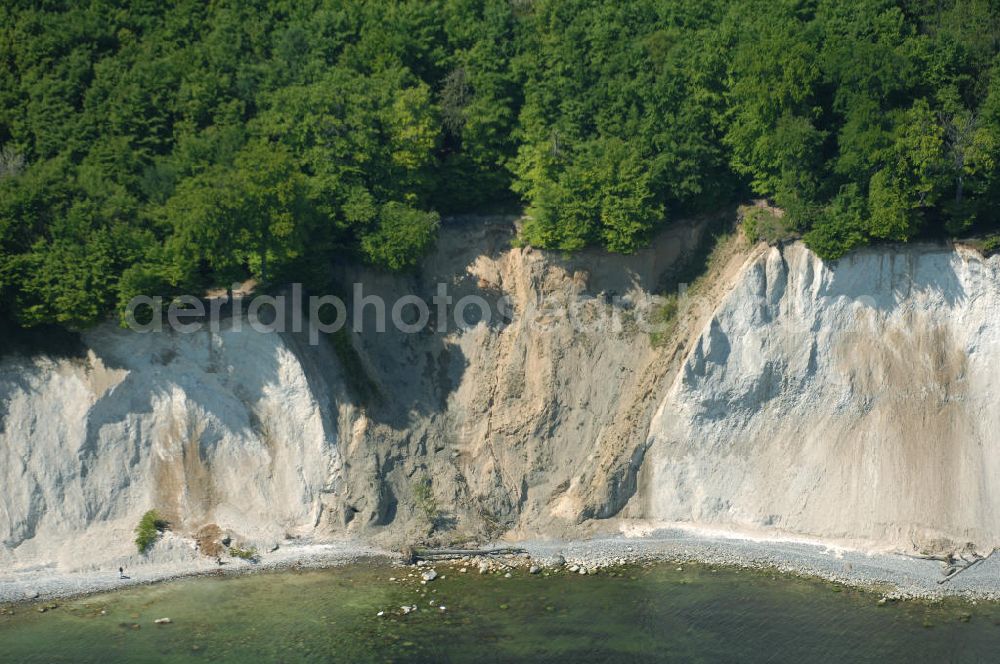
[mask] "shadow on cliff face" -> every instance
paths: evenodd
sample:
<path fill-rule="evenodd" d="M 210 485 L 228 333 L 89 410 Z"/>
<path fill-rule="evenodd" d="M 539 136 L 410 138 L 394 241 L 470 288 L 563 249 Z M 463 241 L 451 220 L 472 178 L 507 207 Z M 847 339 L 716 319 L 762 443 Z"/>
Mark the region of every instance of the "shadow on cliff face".
<path fill-rule="evenodd" d="M 483 323 L 491 334 L 500 333 L 511 321 L 511 311 L 501 284 L 473 275 L 471 266 L 479 255 L 495 257 L 510 247 L 513 227 L 509 220 L 488 222 L 478 219 L 473 241 L 454 246 L 440 246 L 416 271 L 400 274 L 389 274 L 358 266 L 346 266 L 337 273 L 338 292 L 347 305 L 348 322 L 340 331 L 327 337 L 336 353 L 356 402 L 376 422 L 401 430 L 413 423 L 414 418 L 432 418 L 447 411 L 449 396 L 461 383 L 469 364 L 460 347 L 454 343 L 455 336 L 465 333 Z M 413 302 L 418 300 L 426 305 L 426 324 L 421 323 L 422 314 Z M 406 326 L 416 326 L 418 331 L 400 330 L 394 319 Z M 445 288 L 447 302 L 439 299 L 439 288 Z M 460 221 L 451 223 L 468 226 L 473 222 Z M 393 312 L 394 304 L 399 304 L 396 317 Z M 375 306 L 374 299 L 385 304 Z"/>
<path fill-rule="evenodd" d="M 500 275 L 482 277 L 481 262 L 500 263 L 513 248 L 516 232 L 514 218 L 461 217 L 446 221 L 437 249 L 423 261 L 418 271 L 400 275 L 382 273 L 358 266 L 341 267 L 336 278 L 348 311 L 349 323 L 329 340 L 340 359 L 358 404 L 367 408 L 367 416 L 394 427 L 406 426 L 412 415 L 431 415 L 445 412 L 450 394 L 460 385 L 470 365 L 454 339 L 484 322 L 479 307 L 457 307 L 471 297 L 488 304 L 490 310 L 485 321 L 489 336 L 501 335 L 523 313 L 509 298 L 518 286 L 540 299 L 552 285 L 544 283 L 548 274 L 559 272 L 574 280 L 574 296 L 584 300 L 597 298 L 611 307 L 628 308 L 633 304 L 621 295 L 637 291 L 650 294 L 671 293 L 699 277 L 704 271 L 717 234 L 729 231 L 736 213 L 728 210 L 690 221 L 678 222 L 653 239 L 651 246 L 628 256 L 591 248 L 571 254 L 526 248 L 521 250 L 538 256 L 545 266 L 539 273 L 523 275 L 528 284 L 503 283 Z M 390 309 L 399 298 L 415 296 L 429 305 L 430 314 L 427 326 L 418 333 L 399 332 L 390 322 Z M 354 316 L 356 304 L 352 289 L 360 282 L 364 296 L 377 296 L 386 303 L 386 330 L 378 333 L 376 309 L 370 304 L 363 305 L 361 321 Z M 433 304 L 441 284 L 445 284 L 450 301 L 444 310 Z M 401 308 L 405 324 L 417 323 L 417 313 L 412 306 Z"/>
<path fill-rule="evenodd" d="M 0 313 L 0 360 L 17 355 L 27 357 L 44 355 L 55 358 L 82 358 L 86 356 L 86 348 L 79 333 L 56 325 L 45 324 L 30 328 L 24 328 Z"/>
<path fill-rule="evenodd" d="M 127 517 L 134 510 L 156 508 L 184 532 L 203 526 L 220 506 L 225 513 L 245 512 L 248 523 L 309 526 L 313 517 L 301 512 L 296 499 L 317 501 L 330 484 L 336 450 L 336 404 L 328 404 L 321 384 L 303 383 L 281 334 L 255 332 L 244 319 L 241 333 L 231 330 L 232 319 L 224 319 L 217 334 L 206 330 L 185 334 L 168 329 L 143 334 L 105 324 L 77 337 L 65 352 L 52 343 L 21 344 L 0 363 L 0 441 L 5 435 L 39 436 L 29 417 L 44 417 L 52 421 L 47 440 L 29 444 L 23 480 L 35 506 L 22 506 L 9 515 L 19 541 L 35 536 L 34 524 L 45 512 L 83 529 L 92 523 Z M 62 465 L 58 484 L 48 483 L 30 468 L 54 453 L 58 447 Z M 31 411 L 19 410 L 20 422 L 10 422 L 7 410 L 14 394 L 28 398 Z M 76 389 L 73 403 L 64 403 L 60 383 L 67 381 Z M 241 480 L 247 483 L 246 495 L 235 489 Z M 311 408 L 313 398 L 321 407 Z"/>
<path fill-rule="evenodd" d="M 997 352 L 994 308 L 997 280 L 996 264 L 940 245 L 868 248 L 827 265 L 801 245 L 769 251 L 744 269 L 740 282 L 718 309 L 686 361 L 684 381 L 667 399 L 654 427 L 657 437 L 643 481 L 651 519 L 758 527 L 865 543 L 877 542 L 915 548 L 934 537 L 993 546 L 997 530 L 989 508 L 996 501 L 987 480 L 997 459 L 991 445 L 990 365 Z"/>
<path fill-rule="evenodd" d="M 825 264 L 832 278 L 823 288 L 823 295 L 850 297 L 862 304 L 884 313 L 893 312 L 903 301 L 911 301 L 922 294 L 933 297 L 938 296 L 949 306 L 954 307 L 967 299 L 966 288 L 958 271 L 954 269 L 942 269 L 942 262 L 947 263 L 954 255 L 954 248 L 941 244 L 901 245 L 895 251 L 892 245 L 859 249 L 838 260 Z"/>
<path fill-rule="evenodd" d="M 86 434 L 77 454 L 87 520 L 115 518 L 122 505 L 109 500 L 102 482 L 87 482 L 89 474 L 107 474 L 109 463 L 123 467 L 120 490 L 135 481 L 152 481 L 150 492 L 156 508 L 181 527 L 198 527 L 223 497 L 214 487 L 218 478 L 214 468 L 219 444 L 228 436 L 247 441 L 247 459 L 273 457 L 273 433 L 258 411 L 268 397 L 267 389 L 281 383 L 281 368 L 276 350 L 280 344 L 279 335 L 230 331 L 225 321 L 217 335 L 206 331 L 184 334 L 167 330 L 146 334 L 102 327 L 86 338 L 95 357 L 105 365 L 129 370 L 118 385 L 98 396 L 86 415 Z M 270 451 L 262 456 L 258 442 Z M 144 458 L 151 465 L 145 475 Z"/>
<path fill-rule="evenodd" d="M 500 304 L 511 293 L 530 305 L 549 292 L 617 307 L 612 297 L 632 291 L 655 292 L 685 279 L 682 266 L 695 264 L 707 225 L 677 223 L 632 257 L 591 250 L 569 256 L 510 246 L 514 235 L 513 219 L 451 221 L 437 248 L 413 274 L 391 275 L 346 265 L 337 275 L 349 313 L 354 312 L 351 283 L 362 282 L 364 295 L 378 295 L 386 302 L 386 332 L 374 332 L 376 310 L 366 307 L 357 333 L 352 318 L 347 329 L 312 349 L 303 335 L 278 335 L 297 356 L 322 419 L 324 436 L 343 453 L 345 483 L 329 506 L 340 510 L 344 526 L 401 524 L 414 520 L 413 477 L 431 476 L 447 517 L 434 524 L 440 531 L 464 527 L 470 517 L 492 533 L 514 525 L 522 514 L 537 516 L 572 483 L 614 485 L 588 494 L 586 505 L 566 500 L 568 519 L 614 516 L 633 494 L 645 434 L 661 375 L 647 338 L 620 336 L 579 336 L 565 325 L 552 333 L 509 329 L 520 312 Z M 142 335 L 106 326 L 86 335 L 86 345 L 105 366 L 130 370 L 114 389 L 98 395 L 87 415 L 85 439 L 77 452 L 87 519 L 115 518 L 127 507 L 120 499 L 112 500 L 99 477 L 113 466 L 125 466 L 119 489 L 147 480 L 138 469 L 153 443 L 167 451 L 167 458 L 151 462 L 152 495 L 166 516 L 182 526 L 195 525 L 221 499 L 215 485 L 228 469 L 219 466 L 216 448 L 225 437 L 244 437 L 268 443 L 273 432 L 257 410 L 269 387 L 282 383 L 279 341 L 256 332 L 228 333 L 224 323 L 222 334 L 166 332 Z M 427 328 L 414 334 L 398 331 L 391 323 L 392 303 L 401 296 L 418 296 L 437 314 L 434 298 L 441 283 L 447 285 L 446 327 L 432 315 Z M 455 321 L 456 304 L 474 296 L 489 306 L 489 322 L 476 306 L 466 307 Z M 416 309 L 407 306 L 402 312 L 404 323 L 415 323 Z M 154 412 L 162 412 L 155 437 L 148 429 Z M 593 474 L 593 454 L 604 455 L 599 473 Z M 292 422 L 282 436 L 298 435 Z"/>
<path fill-rule="evenodd" d="M 639 331 L 580 332 L 568 319 L 556 317 L 537 326 L 525 324 L 525 318 L 545 313 L 545 299 L 581 302 L 628 320 L 633 303 L 696 278 L 703 270 L 715 235 L 735 218 L 724 211 L 709 218 L 676 223 L 654 238 L 652 245 L 630 257 L 592 249 L 569 255 L 514 246 L 514 219 L 452 220 L 444 226 L 436 249 L 413 273 L 391 275 L 356 265 L 339 265 L 335 276 L 350 315 L 355 312 L 354 284 L 362 284 L 362 297 L 376 296 L 386 303 L 386 319 L 398 298 L 415 296 L 430 306 L 430 322 L 420 333 L 405 333 L 388 324 L 384 332 L 376 331 L 376 309 L 370 304 L 330 341 L 339 361 L 324 373 L 345 375 L 346 398 L 364 412 L 363 443 L 345 450 L 349 478 L 342 525 L 364 523 L 357 513 L 367 513 L 372 524 L 383 525 L 413 514 L 412 478 L 430 474 L 438 497 L 457 512 L 438 529 L 478 523 L 482 531 L 503 532 L 523 515 L 547 517 L 556 502 L 568 522 L 615 516 L 634 494 L 645 438 L 664 367 L 648 336 Z M 472 306 L 455 321 L 456 304 L 474 296 L 490 305 L 489 322 Z M 442 283 L 451 299 L 441 322 L 433 299 Z M 569 486 L 587 493 L 564 501 Z M 415 321 L 415 310 L 404 311 L 406 324 Z"/>

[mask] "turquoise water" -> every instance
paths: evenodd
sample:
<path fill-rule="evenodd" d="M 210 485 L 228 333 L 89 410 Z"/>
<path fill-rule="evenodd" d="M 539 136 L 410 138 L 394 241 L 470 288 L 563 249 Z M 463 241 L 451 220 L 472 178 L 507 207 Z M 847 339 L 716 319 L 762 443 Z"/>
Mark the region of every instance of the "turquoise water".
<path fill-rule="evenodd" d="M 530 576 L 518 570 L 511 579 L 435 566 L 442 576 L 423 587 L 417 579 L 389 582 L 413 571 L 374 563 L 332 569 L 188 579 L 63 602 L 41 614 L 37 608 L 49 603 L 15 606 L 13 615 L 0 615 L 0 662 L 366 662 L 371 661 L 500 662 L 526 660 L 557 662 L 651 661 L 996 661 L 1000 656 L 1000 607 L 996 604 L 893 602 L 879 607 L 878 596 L 821 582 L 747 571 L 719 570 L 701 566 L 628 567 L 594 576 L 563 574 Z M 402 615 L 402 605 L 418 605 L 418 611 Z M 152 624 L 159 617 L 170 617 L 170 625 Z"/>

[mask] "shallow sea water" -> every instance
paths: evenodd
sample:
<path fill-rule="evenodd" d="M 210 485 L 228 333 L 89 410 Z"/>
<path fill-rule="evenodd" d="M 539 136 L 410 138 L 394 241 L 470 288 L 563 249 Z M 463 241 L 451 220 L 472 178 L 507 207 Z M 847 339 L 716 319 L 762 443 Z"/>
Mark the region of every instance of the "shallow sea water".
<path fill-rule="evenodd" d="M 585 576 L 574 574 L 530 575 L 519 569 L 509 578 L 436 565 L 440 577 L 421 586 L 416 568 L 399 568 L 378 562 L 327 569 L 192 578 L 65 601 L 40 614 L 47 602 L 13 606 L 14 615 L 0 615 L 0 662 L 500 662 L 517 661 L 578 662 L 730 661 L 734 662 L 839 661 L 975 662 L 1000 660 L 1000 605 L 989 603 L 903 601 L 878 605 L 879 596 L 820 581 L 754 571 L 671 564 L 626 567 Z M 171 625 L 154 625 L 154 619 L 169 616 Z M 414 605 L 419 609 L 404 615 L 400 607 Z"/>

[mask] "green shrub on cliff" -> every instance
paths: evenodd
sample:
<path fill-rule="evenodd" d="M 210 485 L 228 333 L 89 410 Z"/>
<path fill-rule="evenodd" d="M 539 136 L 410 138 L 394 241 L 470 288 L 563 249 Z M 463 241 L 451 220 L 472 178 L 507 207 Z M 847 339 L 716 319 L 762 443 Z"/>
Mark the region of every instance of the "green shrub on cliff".
<path fill-rule="evenodd" d="M 434 496 L 431 478 L 424 476 L 413 482 L 413 491 L 415 504 L 419 510 L 423 513 L 429 523 L 434 525 L 440 517 L 440 509 Z"/>
<path fill-rule="evenodd" d="M 254 547 L 243 548 L 235 545 L 229 547 L 229 553 L 234 557 L 253 562 L 258 562 L 259 558 L 258 550 Z"/>
<path fill-rule="evenodd" d="M 161 519 L 156 509 L 145 512 L 135 530 L 136 537 L 135 542 L 139 553 L 145 554 L 151 548 L 158 538 L 161 532 L 167 528 L 168 524 L 165 520 Z"/>

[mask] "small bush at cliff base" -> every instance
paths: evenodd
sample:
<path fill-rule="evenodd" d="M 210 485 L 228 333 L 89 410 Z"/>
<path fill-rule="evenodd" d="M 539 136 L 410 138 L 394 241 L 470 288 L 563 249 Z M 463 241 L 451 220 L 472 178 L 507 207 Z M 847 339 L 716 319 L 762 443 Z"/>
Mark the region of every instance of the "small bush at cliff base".
<path fill-rule="evenodd" d="M 433 493 L 431 480 L 426 476 L 414 482 L 413 487 L 414 500 L 416 505 L 423 513 L 429 522 L 433 525 L 440 516 L 440 511 Z"/>
<path fill-rule="evenodd" d="M 167 528 L 168 524 L 165 520 L 161 519 L 156 510 L 150 510 L 145 513 L 139 523 L 135 530 L 136 536 L 135 542 L 139 552 L 145 554 L 153 545 L 158 538 L 160 533 Z"/>
<path fill-rule="evenodd" d="M 237 546 L 232 546 L 228 549 L 231 556 L 252 562 L 258 562 L 259 556 L 257 549 L 255 547 L 245 548 L 241 548 Z"/>

